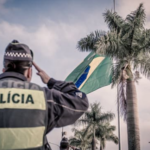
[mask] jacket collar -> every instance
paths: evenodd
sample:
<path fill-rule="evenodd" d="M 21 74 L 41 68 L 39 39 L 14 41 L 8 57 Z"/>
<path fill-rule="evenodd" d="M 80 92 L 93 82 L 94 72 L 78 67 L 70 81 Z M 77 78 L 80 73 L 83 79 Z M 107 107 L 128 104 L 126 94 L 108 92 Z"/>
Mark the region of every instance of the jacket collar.
<path fill-rule="evenodd" d="M 23 75 L 19 73 L 13 72 L 5 72 L 1 74 L 0 75 L 0 79 L 7 78 L 15 78 L 23 81 L 27 81 L 27 78 Z"/>

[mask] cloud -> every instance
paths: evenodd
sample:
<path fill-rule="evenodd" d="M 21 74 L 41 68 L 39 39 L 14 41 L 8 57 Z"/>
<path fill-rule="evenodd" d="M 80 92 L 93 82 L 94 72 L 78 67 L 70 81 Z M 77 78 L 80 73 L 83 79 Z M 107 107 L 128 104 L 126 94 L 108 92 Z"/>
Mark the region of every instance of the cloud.
<path fill-rule="evenodd" d="M 145 10 L 147 15 L 150 15 L 150 8 L 149 10 L 150 5 L 149 0 L 131 0 L 133 1 L 127 0 L 121 0 L 117 2 L 117 6 L 116 11 L 118 12 L 125 17 L 127 14 L 137 9 L 140 3 L 143 3 L 144 5 Z"/>
<path fill-rule="evenodd" d="M 27 44 L 32 49 L 38 52 L 47 57 L 53 55 L 53 53 L 57 51 L 58 46 L 57 45 L 57 37 L 55 33 L 54 33 L 52 29 L 47 28 L 45 25 L 41 25 L 37 30 L 33 32 L 29 31 L 26 27 L 22 26 L 23 25 L 10 24 L 7 22 L 3 22 L 1 23 L 0 24 L 0 34 L 1 42 L 4 49 L 4 45 L 8 44 L 10 42 L 14 39 L 18 39 L 19 41 Z"/>
<path fill-rule="evenodd" d="M 139 4 L 142 3 L 144 4 L 145 11 L 146 13 L 146 18 L 147 16 L 145 26 L 146 28 L 150 28 L 150 11 L 149 7 L 150 9 L 150 4 L 149 0 L 120 0 L 117 2 L 117 6 L 116 11 L 124 18 L 130 13 L 138 8 Z"/>
<path fill-rule="evenodd" d="M 7 0 L 0 0 L 0 14 L 5 14 L 9 12 L 9 10 L 5 8 L 4 4 L 5 4 Z"/>
<path fill-rule="evenodd" d="M 48 21 L 47 24 L 42 23 L 44 24 L 39 25 L 39 27 L 35 27 L 32 31 L 31 29 L 19 24 L 15 24 L 6 22 L 7 21 L 2 21 L 0 24 L 0 35 L 2 47 L 0 48 L 4 48 L 10 41 L 14 39 L 18 39 L 20 42 L 25 43 L 34 51 L 40 53 L 45 57 L 49 57 L 53 55 L 57 52 L 57 51 L 62 49 L 61 45 L 69 46 L 67 47 L 73 46 L 74 49 L 76 49 L 76 44 L 78 40 L 82 37 L 86 35 L 86 30 L 84 27 L 77 24 L 76 25 L 72 25 L 63 23 L 59 23 L 59 24 L 52 21 Z M 65 53 L 66 49 L 65 49 L 61 51 L 64 51 Z"/>

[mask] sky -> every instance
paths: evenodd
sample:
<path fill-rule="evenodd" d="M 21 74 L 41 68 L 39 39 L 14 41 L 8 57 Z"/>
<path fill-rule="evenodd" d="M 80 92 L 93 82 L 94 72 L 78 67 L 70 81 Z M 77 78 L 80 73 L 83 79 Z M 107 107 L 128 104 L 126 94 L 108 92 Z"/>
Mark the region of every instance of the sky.
<path fill-rule="evenodd" d="M 3 65 L 3 59 L 4 51 L 8 43 L 15 39 L 22 43 L 27 44 L 34 52 L 34 58 L 36 63 L 52 77 L 59 80 L 65 80 L 66 76 L 89 54 L 86 52 L 80 52 L 77 48 L 77 42 L 88 34 L 96 30 L 101 30 L 108 31 L 108 28 L 103 18 L 103 13 L 107 10 L 113 10 L 113 0 L 43 0 L 0 0 L 0 61 L 1 59 L 0 68 L 2 71 Z M 150 140 L 150 103 L 149 98 L 150 80 L 142 76 L 142 78 L 136 86 L 138 98 L 138 107 L 140 131 L 141 145 L 141 150 L 146 150 L 150 149 L 150 144 L 148 143 Z M 111 89 L 111 87 L 107 86 L 96 91 L 88 95 L 89 103 L 100 102 L 103 111 L 106 112 L 110 111 L 116 114 L 115 118 L 110 124 L 117 126 L 117 117 L 116 88 Z M 147 17 L 146 18 L 145 27 L 150 29 L 150 4 L 149 0 L 116 0 L 116 10 L 124 19 L 127 14 L 136 9 L 141 2 L 144 3 Z M 57 145 L 51 145 L 54 150 L 59 150 L 58 146 L 61 139 L 61 129 L 55 129 L 48 134 L 48 141 Z M 126 123 L 121 118 L 121 140 L 122 150 L 127 150 L 127 132 Z M 42 86 L 46 86 L 41 81 L 35 70 L 33 68 L 33 77 L 32 81 Z M 118 146 L 111 142 L 106 142 L 106 150 L 117 150 Z M 73 136 L 71 129 L 74 127 L 72 125 L 64 128 L 68 137 Z M 117 129 L 115 133 L 117 136 Z"/>

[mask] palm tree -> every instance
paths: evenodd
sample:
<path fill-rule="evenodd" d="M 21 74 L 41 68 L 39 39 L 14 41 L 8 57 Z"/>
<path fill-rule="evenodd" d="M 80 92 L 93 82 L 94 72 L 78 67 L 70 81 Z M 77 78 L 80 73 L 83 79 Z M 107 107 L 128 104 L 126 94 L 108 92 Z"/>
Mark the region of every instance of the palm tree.
<path fill-rule="evenodd" d="M 93 51 L 99 54 L 103 54 L 107 56 L 111 57 L 114 62 L 112 66 L 112 88 L 114 85 L 118 85 L 118 97 L 121 103 L 120 107 L 122 115 L 127 122 L 128 140 L 128 144 L 129 150 L 140 150 L 140 135 L 138 118 L 137 105 L 137 96 L 135 84 L 135 81 L 140 78 L 139 71 L 147 77 L 150 77 L 150 30 L 144 28 L 145 17 L 146 17 L 144 8 L 142 3 L 136 10 L 132 12 L 124 19 L 115 12 L 114 13 L 108 10 L 104 15 L 105 21 L 107 23 L 110 30 L 106 33 L 99 31 L 92 33 L 86 37 L 81 39 L 78 43 L 78 49 L 82 51 Z"/>
<path fill-rule="evenodd" d="M 101 108 L 99 103 L 93 103 L 95 104 L 91 104 L 91 110 L 86 112 L 85 113 L 83 117 L 84 118 L 79 119 L 76 124 L 84 124 L 88 126 L 85 128 L 93 130 L 92 131 L 93 136 L 92 141 L 92 150 L 95 150 L 96 148 L 95 130 L 100 126 L 98 125 L 104 122 L 109 121 L 110 121 L 114 119 L 114 114 L 112 113 L 103 113 L 101 112 Z"/>
<path fill-rule="evenodd" d="M 106 123 L 101 125 L 96 129 L 95 134 L 96 138 L 98 138 L 100 142 L 100 150 L 103 150 L 104 149 L 106 145 L 106 141 L 112 141 L 116 144 L 118 144 L 118 137 L 112 132 L 116 130 L 116 127 L 109 124 L 111 123 L 108 122 Z"/>
<path fill-rule="evenodd" d="M 90 147 L 91 139 L 91 138 L 88 134 L 88 129 L 85 129 L 81 130 L 81 131 L 74 128 L 73 130 L 75 133 L 74 132 L 74 137 L 71 137 L 69 140 L 71 146 L 74 146 L 80 148 L 82 150 L 86 150 Z"/>

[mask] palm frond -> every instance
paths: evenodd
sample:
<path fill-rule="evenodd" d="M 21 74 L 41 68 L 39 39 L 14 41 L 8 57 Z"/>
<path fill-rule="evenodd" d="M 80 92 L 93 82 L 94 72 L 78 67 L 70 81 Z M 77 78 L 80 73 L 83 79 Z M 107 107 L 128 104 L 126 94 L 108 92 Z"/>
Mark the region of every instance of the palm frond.
<path fill-rule="evenodd" d="M 84 149 L 90 146 L 91 141 L 91 137 L 90 139 L 89 134 L 91 134 L 91 132 L 88 132 L 90 127 L 90 125 L 86 128 L 81 130 L 73 129 L 75 133 L 74 132 L 74 137 L 70 137 L 69 139 L 70 145 L 82 148 L 84 148 Z"/>
<path fill-rule="evenodd" d="M 77 47 L 80 51 L 96 51 L 96 49 L 95 45 L 100 38 L 101 37 L 106 34 L 105 33 L 104 31 L 96 31 L 94 32 L 93 32 L 85 37 L 86 38 L 82 38 L 79 42 L 78 40 Z"/>
<path fill-rule="evenodd" d="M 107 10 L 106 13 L 103 14 L 105 21 L 107 24 L 110 30 L 115 30 L 119 33 L 122 28 L 122 26 L 123 26 L 125 22 L 122 18 L 121 16 L 117 15 L 117 13 L 115 12 L 113 12 L 109 10 Z"/>
<path fill-rule="evenodd" d="M 141 77 L 139 71 L 135 71 L 134 76 L 134 82 L 138 83 L 139 79 L 141 79 Z"/>
<path fill-rule="evenodd" d="M 139 70 L 142 74 L 148 78 L 150 78 L 150 54 L 147 54 L 141 53 L 137 58 L 133 59 L 133 67 L 135 70 Z"/>
<path fill-rule="evenodd" d="M 72 132 L 77 132 L 78 130 L 79 129 L 73 128 L 72 127 Z"/>
<path fill-rule="evenodd" d="M 119 102 L 118 106 L 119 104 L 120 113 L 121 111 L 121 117 L 122 115 L 125 121 L 126 119 L 127 109 L 126 96 L 126 92 L 125 94 L 126 90 L 125 91 L 126 87 L 126 80 L 120 80 L 120 81 L 117 88 L 117 102 Z"/>
<path fill-rule="evenodd" d="M 91 107 L 91 114 L 93 115 L 94 112 L 97 114 L 101 113 L 101 107 L 99 102 L 96 102 L 90 105 Z M 93 117 L 93 116 L 92 115 L 92 117 Z"/>
<path fill-rule="evenodd" d="M 84 130 L 83 137 L 87 136 L 91 127 L 91 124 L 89 124 Z M 89 137 L 88 136 L 88 138 L 89 138 Z"/>
<path fill-rule="evenodd" d="M 70 145 L 73 146 L 79 147 L 81 145 L 81 141 L 76 138 L 72 137 L 74 138 L 70 138 L 69 141 Z"/>
<path fill-rule="evenodd" d="M 122 34 L 121 36 L 122 31 L 121 30 L 119 34 L 117 34 L 117 31 L 110 31 L 112 32 L 107 32 L 107 34 L 101 37 L 99 41 L 97 41 L 97 43 L 95 45 L 97 49 L 96 53 L 97 52 L 99 54 L 103 54 L 112 58 L 115 59 L 127 58 L 129 56 L 129 52 L 126 50 L 126 46 L 127 42 L 125 44 L 125 42 L 122 38 Z"/>
<path fill-rule="evenodd" d="M 106 124 L 107 128 L 107 132 L 110 133 L 111 133 L 116 130 L 116 126 L 110 125 L 110 123 L 108 123 Z"/>
<path fill-rule="evenodd" d="M 145 18 L 146 17 L 144 8 L 142 2 L 137 9 L 131 13 L 126 17 L 126 21 L 132 26 L 133 29 L 136 25 L 137 28 L 142 29 L 144 28 Z"/>
<path fill-rule="evenodd" d="M 82 137 L 83 131 L 75 129 L 74 136 L 79 138 L 81 135 Z"/>
<path fill-rule="evenodd" d="M 108 113 L 103 113 L 100 115 L 101 116 L 97 118 L 96 121 L 97 122 L 99 123 L 100 121 L 101 123 L 111 121 L 115 118 L 115 114 L 114 114 L 110 112 L 106 112 Z"/>
<path fill-rule="evenodd" d="M 138 10 L 136 10 L 131 13 L 126 17 L 126 21 L 127 21 L 130 27 L 128 32 L 130 33 L 129 40 L 130 38 L 130 47 L 129 52 L 130 50 L 130 54 L 131 56 L 134 52 L 135 48 L 134 43 L 135 45 L 135 40 L 138 34 L 138 32 L 139 32 L 144 29 L 145 16 L 145 12 L 143 6 L 143 4 L 140 4 L 138 8 L 136 9 Z"/>
<path fill-rule="evenodd" d="M 83 119 L 85 118 L 80 118 L 75 124 L 75 126 L 86 125 L 90 123 L 90 120 L 86 119 L 87 118 Z"/>
<path fill-rule="evenodd" d="M 89 132 L 88 136 L 87 137 L 91 142 L 93 137 L 93 132 Z"/>
<path fill-rule="evenodd" d="M 119 140 L 117 136 L 113 134 L 109 135 L 106 135 L 106 138 L 108 141 L 112 141 L 116 144 L 118 144 Z"/>
<path fill-rule="evenodd" d="M 121 59 L 123 60 L 119 60 L 113 63 L 111 70 L 112 74 L 112 87 L 113 87 L 119 83 L 121 79 L 124 67 L 128 64 L 128 59 Z"/>
<path fill-rule="evenodd" d="M 106 140 L 111 141 L 113 141 L 115 143 L 119 142 L 116 140 L 118 140 L 117 135 L 116 137 L 113 133 L 114 130 L 115 132 L 116 128 L 117 127 L 110 125 L 110 123 L 106 122 L 108 123 L 104 123 L 99 126 L 98 127 L 96 130 L 96 134 L 95 132 L 96 137 L 100 140 L 100 144 L 104 149 L 105 147 Z"/>
<path fill-rule="evenodd" d="M 120 65 L 118 62 L 117 64 L 113 64 L 111 69 L 112 75 L 112 87 L 113 87 L 117 84 L 119 79 L 120 79 L 121 73 L 120 73 L 123 66 L 124 65 Z"/>
<path fill-rule="evenodd" d="M 133 57 L 137 57 L 141 52 L 146 53 L 148 52 L 149 54 L 150 50 L 150 29 L 144 29 L 144 30 L 137 32 L 136 33 L 134 39 L 133 47 L 134 51 L 134 53 Z"/>

